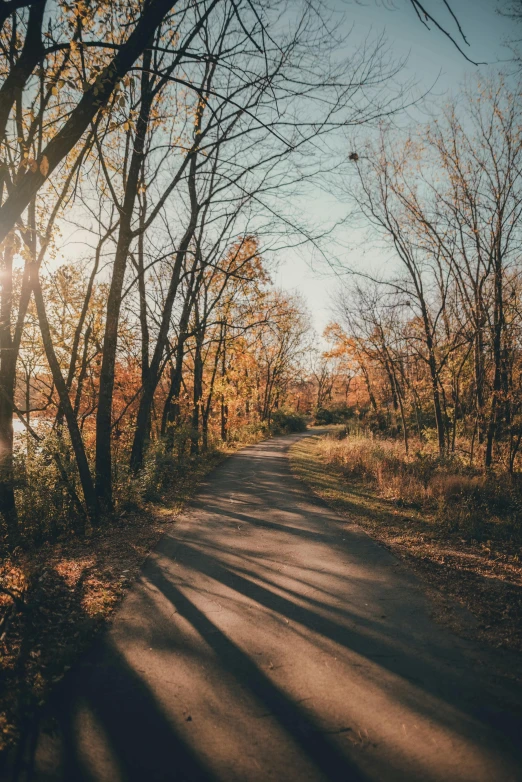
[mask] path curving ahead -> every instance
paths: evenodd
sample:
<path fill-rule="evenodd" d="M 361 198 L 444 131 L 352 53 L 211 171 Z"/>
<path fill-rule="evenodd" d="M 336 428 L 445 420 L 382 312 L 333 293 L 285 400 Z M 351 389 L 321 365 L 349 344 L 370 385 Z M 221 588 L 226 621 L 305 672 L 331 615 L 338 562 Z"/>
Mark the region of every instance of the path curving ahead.
<path fill-rule="evenodd" d="M 187 512 L 170 529 L 146 563 L 141 580 L 129 594 L 104 640 L 67 680 L 52 706 L 57 723 L 53 732 L 42 730 L 35 745 L 32 776 L 22 774 L 18 779 L 78 782 L 168 781 L 273 782 L 516 782 L 522 779 L 522 761 L 514 748 L 522 736 L 521 694 L 502 692 L 479 666 L 472 649 L 430 620 L 430 609 L 415 580 L 392 555 L 320 502 L 290 473 L 286 450 L 300 435 L 271 440 L 242 450 L 214 471 Z"/>

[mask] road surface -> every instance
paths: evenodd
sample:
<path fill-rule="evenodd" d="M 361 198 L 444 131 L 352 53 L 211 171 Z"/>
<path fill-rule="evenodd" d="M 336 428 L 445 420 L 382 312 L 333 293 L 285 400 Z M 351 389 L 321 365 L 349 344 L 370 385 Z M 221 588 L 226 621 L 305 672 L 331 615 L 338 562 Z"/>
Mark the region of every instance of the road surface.
<path fill-rule="evenodd" d="M 60 687 L 17 780 L 84 782 L 210 781 L 215 782 L 516 782 L 522 781 L 520 692 L 513 688 L 507 692 L 491 677 L 478 652 L 430 619 L 430 606 L 413 576 L 389 552 L 315 498 L 290 472 L 287 451 L 299 435 L 270 440 L 242 450 L 213 472 L 186 513 L 172 525 L 146 563 L 140 580 L 128 595 L 105 636 Z"/>

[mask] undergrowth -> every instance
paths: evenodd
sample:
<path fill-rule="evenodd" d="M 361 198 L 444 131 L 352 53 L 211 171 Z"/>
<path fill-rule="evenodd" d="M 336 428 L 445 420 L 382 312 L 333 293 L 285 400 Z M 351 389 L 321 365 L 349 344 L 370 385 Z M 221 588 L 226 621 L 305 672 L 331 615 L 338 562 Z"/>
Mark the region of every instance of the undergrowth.
<path fill-rule="evenodd" d="M 336 436 L 304 438 L 293 446 L 290 451 L 292 470 L 349 523 L 356 523 L 409 565 L 427 588 L 435 616 L 454 630 L 472 639 L 480 639 L 491 646 L 522 652 L 522 540 L 519 515 L 520 489 L 518 481 L 502 474 L 476 475 L 457 460 L 441 460 L 428 450 L 406 456 L 400 444 L 360 436 L 340 440 Z M 522 679 L 522 670 L 510 668 L 504 672 Z M 464 606 L 469 613 L 461 615 L 458 606 Z"/>
<path fill-rule="evenodd" d="M 414 443 L 407 455 L 401 442 L 375 439 L 365 436 L 331 436 L 320 440 L 318 447 L 325 462 L 336 466 L 346 478 L 362 479 L 373 487 L 382 498 L 392 501 L 400 507 L 424 510 L 432 514 L 436 524 L 449 533 L 455 533 L 479 540 L 496 539 L 520 539 L 522 535 L 522 483 L 521 476 L 498 472 L 483 472 L 465 465 L 457 456 L 442 457 Z"/>
<path fill-rule="evenodd" d="M 179 431 L 172 448 L 167 449 L 165 443 L 155 443 L 149 450 L 143 470 L 135 476 L 117 460 L 115 464 L 115 512 L 94 529 L 87 527 L 84 535 L 78 532 L 79 514 L 71 495 L 78 490 L 75 471 L 69 465 L 65 444 L 54 441 L 53 448 L 61 447 L 59 466 L 50 447 L 37 449 L 19 461 L 17 467 L 22 478 L 16 487 L 24 502 L 19 502 L 21 532 L 20 545 L 0 560 L 0 753 L 18 741 L 34 712 L 92 639 L 118 605 L 125 592 L 139 574 L 142 563 L 165 529 L 195 492 L 200 480 L 230 452 L 231 448 L 219 448 L 215 442 L 205 454 L 190 455 L 188 429 Z"/>

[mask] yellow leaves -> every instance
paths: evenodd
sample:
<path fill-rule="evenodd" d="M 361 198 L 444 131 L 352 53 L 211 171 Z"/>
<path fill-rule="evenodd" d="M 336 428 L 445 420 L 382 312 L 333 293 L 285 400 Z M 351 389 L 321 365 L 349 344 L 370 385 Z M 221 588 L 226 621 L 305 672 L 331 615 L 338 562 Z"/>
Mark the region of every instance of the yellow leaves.
<path fill-rule="evenodd" d="M 21 249 L 19 253 L 21 257 L 25 262 L 30 263 L 34 260 L 33 255 L 31 251 L 28 247 L 24 245 Z"/>
<path fill-rule="evenodd" d="M 39 165 L 40 173 L 46 178 L 49 172 L 49 163 L 48 159 L 46 155 L 44 155 L 41 160 Z"/>
<path fill-rule="evenodd" d="M 80 19 L 87 17 L 89 10 L 87 4 L 81 1 L 76 3 L 75 4 L 72 9 L 74 16 Z"/>
<path fill-rule="evenodd" d="M 19 237 L 17 233 L 12 230 L 7 236 L 5 240 L 0 244 L 0 253 L 7 253 L 13 255 L 17 254 L 19 251 L 21 246 L 21 242 Z"/>
<path fill-rule="evenodd" d="M 122 82 L 124 87 L 127 87 L 131 89 L 134 89 L 136 85 L 136 81 L 134 77 L 133 76 L 127 75 L 127 76 L 123 78 Z"/>
<path fill-rule="evenodd" d="M 18 234 L 16 233 L 11 233 L 13 246 L 13 251 L 16 255 L 20 250 L 22 245 L 21 240 Z"/>

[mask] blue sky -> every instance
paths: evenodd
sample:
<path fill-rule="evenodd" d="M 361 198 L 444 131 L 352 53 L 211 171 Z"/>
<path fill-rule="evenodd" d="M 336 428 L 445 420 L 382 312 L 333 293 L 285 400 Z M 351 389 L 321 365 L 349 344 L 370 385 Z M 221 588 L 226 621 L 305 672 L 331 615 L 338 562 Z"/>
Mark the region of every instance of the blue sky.
<path fill-rule="evenodd" d="M 504 67 L 510 53 L 504 42 L 513 35 L 513 22 L 497 13 L 498 0 L 453 0 L 451 5 L 471 46 L 462 46 L 471 59 L 488 62 L 486 66 L 477 66 L 470 64 L 444 36 L 434 29 L 429 32 L 417 18 L 409 0 L 396 0 L 392 3 L 379 0 L 366 0 L 362 2 L 335 0 L 335 9 L 343 13 L 346 30 L 353 26 L 350 42 L 353 46 L 370 34 L 379 35 L 384 31 L 396 57 L 408 57 L 404 75 L 415 78 L 419 90 L 426 90 L 434 85 L 431 94 L 434 101 L 458 91 L 459 85 L 467 77 Z M 287 251 L 279 259 L 278 270 L 273 276 L 277 284 L 287 290 L 301 293 L 308 304 L 316 330 L 320 333 L 330 318 L 329 304 L 332 292 L 338 283 L 326 264 L 311 261 L 310 254 L 305 250 L 298 253 Z M 320 214 L 339 210 L 340 215 L 345 206 L 333 204 L 323 193 L 319 192 L 304 205 L 314 222 Z M 457 32 L 446 12 L 442 0 L 424 0 L 424 6 L 451 30 Z M 357 244 L 357 238 L 347 234 L 339 237 L 344 245 Z M 351 266 L 356 259 L 347 252 L 345 259 Z"/>

